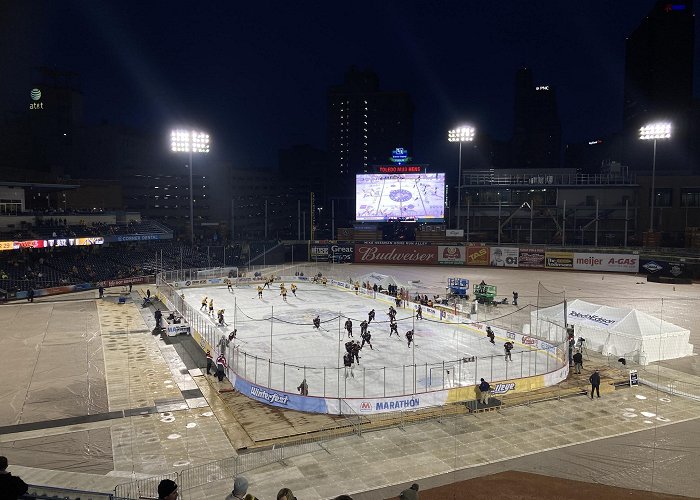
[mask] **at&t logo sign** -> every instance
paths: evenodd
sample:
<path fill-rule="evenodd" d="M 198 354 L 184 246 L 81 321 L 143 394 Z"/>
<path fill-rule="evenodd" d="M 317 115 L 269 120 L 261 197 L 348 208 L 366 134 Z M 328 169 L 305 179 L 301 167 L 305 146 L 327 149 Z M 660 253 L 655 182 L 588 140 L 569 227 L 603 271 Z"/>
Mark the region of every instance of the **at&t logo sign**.
<path fill-rule="evenodd" d="M 41 91 L 37 88 L 33 88 L 30 93 L 30 96 L 33 102 L 30 103 L 29 109 L 32 110 L 44 109 L 43 102 L 40 102 L 42 95 Z"/>

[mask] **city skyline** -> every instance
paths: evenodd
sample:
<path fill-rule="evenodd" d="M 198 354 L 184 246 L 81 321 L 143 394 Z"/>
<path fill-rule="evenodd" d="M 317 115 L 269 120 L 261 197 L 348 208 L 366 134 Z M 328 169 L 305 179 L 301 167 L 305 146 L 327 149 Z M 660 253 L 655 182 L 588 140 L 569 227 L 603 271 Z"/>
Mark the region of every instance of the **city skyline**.
<path fill-rule="evenodd" d="M 93 3 L 74 1 L 60 3 L 24 2 L 10 7 L 3 41 L 9 41 L 2 56 L 16 77 L 3 85 L 4 97 L 23 100 L 36 79 L 36 67 L 43 66 L 77 72 L 79 85 L 85 96 L 85 115 L 88 122 L 110 121 L 140 127 L 165 138 L 172 124 L 191 124 L 206 128 L 212 136 L 212 153 L 240 168 L 276 167 L 278 150 L 299 143 L 326 149 L 326 91 L 341 82 L 351 64 L 377 72 L 382 89 L 408 92 L 415 103 L 414 159 L 448 171 L 454 166 L 456 153 L 445 140 L 447 129 L 467 121 L 499 141 L 512 138 L 516 72 L 522 65 L 532 69 L 535 84 L 556 87 L 563 144 L 597 138 L 621 130 L 625 39 L 651 10 L 655 0 L 641 2 L 589 2 L 583 7 L 547 1 L 524 5 L 447 5 L 426 9 L 417 4 L 382 3 L 379 7 L 365 3 L 355 4 L 352 9 L 325 5 L 289 6 L 272 2 L 257 6 L 220 6 L 208 10 L 186 11 L 181 3 L 130 6 L 109 2 Z"/>

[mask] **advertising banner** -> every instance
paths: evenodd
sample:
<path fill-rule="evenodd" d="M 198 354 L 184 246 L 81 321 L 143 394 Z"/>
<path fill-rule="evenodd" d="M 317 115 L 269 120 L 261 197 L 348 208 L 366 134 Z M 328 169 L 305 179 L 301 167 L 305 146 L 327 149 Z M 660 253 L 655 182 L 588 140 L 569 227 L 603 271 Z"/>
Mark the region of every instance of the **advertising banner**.
<path fill-rule="evenodd" d="M 641 258 L 639 266 L 639 272 L 652 276 L 656 276 L 674 278 L 689 278 L 686 272 L 686 266 L 685 262 L 670 262 L 663 260 L 654 259 L 654 260 Z"/>
<path fill-rule="evenodd" d="M 549 269 L 573 269 L 573 264 L 574 254 L 571 252 L 555 252 L 545 251 L 545 267 Z"/>
<path fill-rule="evenodd" d="M 467 265 L 480 266 L 489 266 L 489 258 L 490 256 L 488 247 L 473 247 L 469 246 L 471 247 L 467 247 Z"/>
<path fill-rule="evenodd" d="M 355 247 L 354 259 L 356 263 L 375 263 L 398 264 L 437 264 L 437 247 L 433 246 L 415 246 L 387 244 L 380 245 L 374 244 L 357 244 Z"/>
<path fill-rule="evenodd" d="M 545 268 L 545 250 L 538 248 L 524 248 L 520 247 L 519 252 L 518 267 L 523 268 Z"/>
<path fill-rule="evenodd" d="M 150 241 L 155 241 L 162 240 L 173 239 L 173 233 L 167 233 L 165 234 L 142 234 L 120 235 L 109 235 L 104 238 L 106 242 L 127 242 Z"/>
<path fill-rule="evenodd" d="M 493 267 L 518 267 L 519 248 L 515 247 L 490 247 L 490 265 Z"/>
<path fill-rule="evenodd" d="M 315 262 L 334 262 L 341 263 L 346 262 L 348 263 L 353 261 L 354 247 L 353 243 L 342 243 L 312 243 L 310 250 L 310 259 Z"/>
<path fill-rule="evenodd" d="M 271 389 L 256 385 L 238 376 L 235 382 L 235 389 L 244 395 L 250 398 L 273 406 L 305 412 L 320 413 L 327 413 L 327 407 L 325 398 L 302 396 Z"/>
<path fill-rule="evenodd" d="M 587 253 L 578 253 L 574 253 L 573 268 L 578 270 L 635 273 L 639 272 L 639 256 L 631 254 L 609 254 Z"/>
<path fill-rule="evenodd" d="M 438 262 L 441 264 L 464 264 L 466 259 L 466 254 L 464 246 L 438 246 Z"/>
<path fill-rule="evenodd" d="M 463 237 L 464 235 L 464 230 L 460 229 L 447 229 L 446 232 L 446 236 L 449 237 Z"/>
<path fill-rule="evenodd" d="M 149 278 L 146 276 L 142 276 L 140 277 L 136 277 L 108 280 L 97 283 L 97 285 L 106 288 L 126 285 L 131 284 L 136 284 L 147 283 Z"/>
<path fill-rule="evenodd" d="M 100 245 L 104 243 L 104 238 L 100 237 L 83 237 L 81 238 L 66 238 L 43 240 L 1 241 L 0 244 L 0 251 L 15 250 L 26 248 L 45 248 L 58 247 L 81 246 Z"/>
<path fill-rule="evenodd" d="M 344 399 L 343 403 L 348 405 L 357 413 L 371 414 L 372 413 L 387 413 L 410 410 L 416 410 L 423 408 L 445 404 L 448 397 L 448 390 L 440 390 L 431 392 L 390 398 Z"/>

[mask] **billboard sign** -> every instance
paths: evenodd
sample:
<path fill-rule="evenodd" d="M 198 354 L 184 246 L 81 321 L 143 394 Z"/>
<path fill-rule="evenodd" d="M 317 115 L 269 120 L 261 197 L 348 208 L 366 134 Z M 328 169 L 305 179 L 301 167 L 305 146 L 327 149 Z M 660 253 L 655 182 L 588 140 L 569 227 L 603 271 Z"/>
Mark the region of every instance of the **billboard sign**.
<path fill-rule="evenodd" d="M 401 219 L 434 221 L 444 219 L 445 197 L 445 173 L 399 173 L 395 174 L 360 174 L 356 176 L 356 221 L 381 221 Z"/>
<path fill-rule="evenodd" d="M 493 267 L 518 267 L 518 263 L 519 251 L 517 247 L 491 247 L 490 252 L 490 265 Z"/>
<path fill-rule="evenodd" d="M 687 277 L 686 270 L 686 262 L 670 262 L 665 260 L 653 259 L 640 259 L 639 272 L 652 276 L 656 276 L 674 278 L 683 278 Z"/>
<path fill-rule="evenodd" d="M 520 247 L 519 252 L 518 267 L 525 268 L 545 268 L 545 250 L 538 248 L 526 248 Z"/>
<path fill-rule="evenodd" d="M 489 247 L 473 247 L 469 246 L 471 247 L 467 247 L 467 265 L 482 266 L 489 266 Z"/>
<path fill-rule="evenodd" d="M 549 269 L 573 269 L 573 262 L 574 256 L 573 252 L 545 251 L 545 267 Z"/>
<path fill-rule="evenodd" d="M 636 273 L 639 272 L 639 256 L 632 254 L 612 254 L 582 253 L 577 252 L 573 254 L 573 269 L 580 270 L 594 271 Z"/>
<path fill-rule="evenodd" d="M 313 243 L 310 248 L 311 252 L 311 260 L 317 262 L 346 262 L 348 263 L 353 261 L 354 248 L 354 244 L 350 243 Z"/>
<path fill-rule="evenodd" d="M 438 263 L 443 264 L 464 264 L 466 257 L 465 247 L 461 246 L 438 246 Z"/>
<path fill-rule="evenodd" d="M 355 263 L 375 263 L 398 264 L 435 264 L 438 262 L 437 255 L 437 247 L 433 246 L 417 246 L 386 244 L 355 244 L 354 259 Z"/>

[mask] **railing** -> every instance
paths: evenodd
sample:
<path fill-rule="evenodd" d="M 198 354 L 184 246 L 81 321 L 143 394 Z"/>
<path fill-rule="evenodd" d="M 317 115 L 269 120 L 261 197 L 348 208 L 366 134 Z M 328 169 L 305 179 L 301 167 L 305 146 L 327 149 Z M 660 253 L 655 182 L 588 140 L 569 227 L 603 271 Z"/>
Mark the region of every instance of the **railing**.
<path fill-rule="evenodd" d="M 115 496 L 113 493 L 106 493 L 57 487 L 49 486 L 29 485 L 27 493 L 23 496 L 19 498 L 26 500 L 114 500 L 123 500 L 128 497 Z M 157 499 L 157 491 L 156 496 Z"/>
<path fill-rule="evenodd" d="M 465 174 L 462 185 L 467 187 L 471 185 L 522 185 L 526 186 L 535 185 L 631 185 L 636 184 L 635 176 L 615 174 L 581 174 L 573 173 L 569 174 L 539 173 L 512 174 L 500 173 L 486 173 Z"/>

